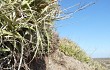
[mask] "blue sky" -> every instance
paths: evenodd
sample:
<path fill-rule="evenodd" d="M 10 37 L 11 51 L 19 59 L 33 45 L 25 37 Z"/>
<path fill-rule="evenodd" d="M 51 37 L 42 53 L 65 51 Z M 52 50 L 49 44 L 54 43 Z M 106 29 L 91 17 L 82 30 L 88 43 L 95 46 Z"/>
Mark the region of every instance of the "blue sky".
<path fill-rule="evenodd" d="M 71 40 L 76 42 L 80 47 L 86 51 L 88 55 L 94 58 L 95 57 L 110 57 L 110 0 L 97 0 L 96 4 L 92 5 L 93 6 L 87 7 L 87 8 L 72 15 L 72 17 L 68 19 L 59 21 L 56 22 L 56 28 L 59 33 L 60 37 L 65 37 L 71 39 Z M 60 2 L 61 8 L 62 9 L 63 9 L 78 3 L 80 2 L 82 6 L 83 5 L 86 4 L 90 2 L 94 2 L 94 0 L 63 0 Z M 67 11 L 64 12 L 70 12 L 74 11 L 77 7 L 75 7 L 71 9 Z"/>

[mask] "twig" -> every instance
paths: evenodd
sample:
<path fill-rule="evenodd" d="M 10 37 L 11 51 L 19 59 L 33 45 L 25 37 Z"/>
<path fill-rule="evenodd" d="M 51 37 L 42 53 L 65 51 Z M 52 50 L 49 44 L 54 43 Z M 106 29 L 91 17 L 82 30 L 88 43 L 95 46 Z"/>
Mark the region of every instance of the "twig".
<path fill-rule="evenodd" d="M 22 45 L 21 50 L 21 55 L 20 62 L 18 68 L 18 70 L 20 70 L 20 69 L 22 62 L 23 58 L 23 54 L 24 50 L 23 51 L 24 48 L 23 39 L 21 45 Z"/>

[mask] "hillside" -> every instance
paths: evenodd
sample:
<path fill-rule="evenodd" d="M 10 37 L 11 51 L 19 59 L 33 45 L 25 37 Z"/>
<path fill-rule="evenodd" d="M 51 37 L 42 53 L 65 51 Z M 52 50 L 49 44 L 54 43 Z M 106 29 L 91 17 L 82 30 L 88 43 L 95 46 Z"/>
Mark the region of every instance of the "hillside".
<path fill-rule="evenodd" d="M 92 60 L 93 61 L 88 63 L 82 62 L 72 57 L 68 56 L 65 55 L 65 54 L 58 50 L 56 50 L 53 54 L 48 57 L 50 58 L 46 58 L 46 62 L 47 60 L 46 65 L 47 63 L 46 68 L 47 66 L 46 70 L 110 70 L 106 68 L 102 65 L 99 64 L 101 63 L 99 63 L 95 61 L 95 62 Z"/>
<path fill-rule="evenodd" d="M 96 61 L 95 61 L 84 52 L 86 51 L 84 51 L 74 42 L 68 39 L 64 38 L 60 39 L 60 44 L 59 48 L 61 52 L 62 52 L 68 57 L 70 57 L 74 59 L 72 60 L 79 61 L 80 62 L 79 67 L 81 63 L 81 65 L 85 64 L 88 65 L 84 68 L 89 68 L 88 67 L 90 68 L 87 70 L 91 69 L 89 70 L 109 70 L 105 67 L 107 66 L 105 66 L 100 63 Z M 76 70 L 78 70 L 77 68 Z M 83 69 L 85 70 L 87 69 Z M 69 60 L 69 59 L 68 58 L 68 60 Z M 77 63 L 76 64 L 77 66 Z M 71 70 L 72 70 L 72 69 L 71 68 Z"/>

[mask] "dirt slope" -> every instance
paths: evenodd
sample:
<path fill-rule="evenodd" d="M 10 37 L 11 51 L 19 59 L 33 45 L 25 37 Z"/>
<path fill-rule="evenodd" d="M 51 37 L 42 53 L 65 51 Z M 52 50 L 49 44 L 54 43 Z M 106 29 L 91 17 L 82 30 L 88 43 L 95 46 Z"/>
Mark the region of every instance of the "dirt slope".
<path fill-rule="evenodd" d="M 47 66 L 46 64 L 47 69 L 45 70 L 92 70 L 87 64 L 83 63 L 79 62 L 81 61 L 76 60 L 72 57 L 66 56 L 61 52 L 58 50 L 57 51 L 53 53 L 53 54 L 49 56 L 48 61 L 46 58 L 46 62 Z"/>
<path fill-rule="evenodd" d="M 46 56 L 42 58 L 37 58 L 33 60 L 31 64 L 32 70 L 110 70 L 106 68 L 105 68 L 100 64 L 95 61 L 96 62 L 92 61 L 91 63 L 85 63 L 77 60 L 70 56 L 65 55 L 65 54 L 58 50 L 56 50 L 56 51 L 48 56 L 49 57 Z"/>

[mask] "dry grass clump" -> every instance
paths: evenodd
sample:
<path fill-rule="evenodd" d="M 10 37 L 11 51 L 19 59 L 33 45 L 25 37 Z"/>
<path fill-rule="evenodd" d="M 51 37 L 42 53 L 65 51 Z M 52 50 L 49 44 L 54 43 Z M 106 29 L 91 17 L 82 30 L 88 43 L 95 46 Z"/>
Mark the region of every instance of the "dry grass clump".
<path fill-rule="evenodd" d="M 53 43 L 53 41 L 55 39 L 56 40 L 54 36 L 53 27 L 53 23 L 59 13 L 59 8 L 58 3 L 50 0 L 0 0 L 0 70 L 5 70 L 3 69 L 12 70 L 29 70 L 31 65 L 30 64 L 32 60 L 36 57 L 42 57 L 48 55 L 52 50 L 52 48 L 57 46 L 57 40 L 56 43 Z M 56 44 L 56 46 L 53 45 Z"/>

